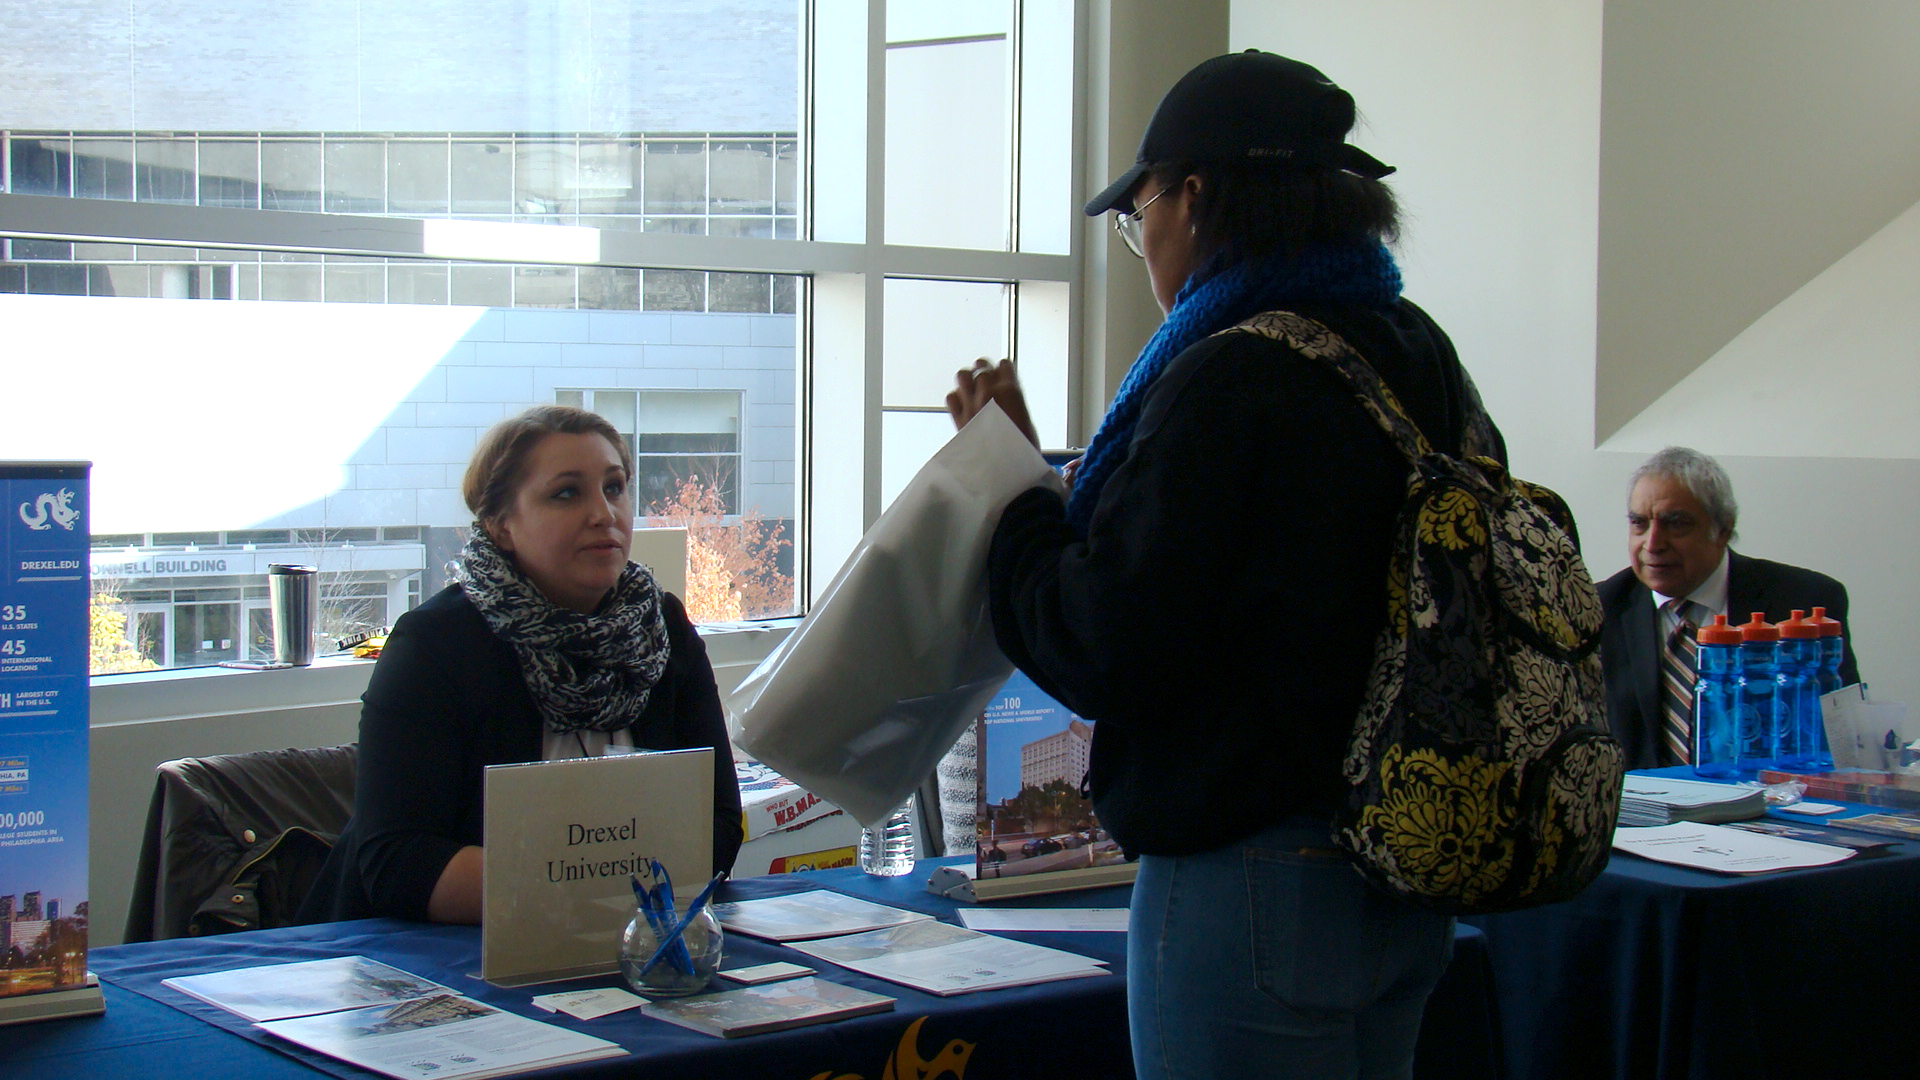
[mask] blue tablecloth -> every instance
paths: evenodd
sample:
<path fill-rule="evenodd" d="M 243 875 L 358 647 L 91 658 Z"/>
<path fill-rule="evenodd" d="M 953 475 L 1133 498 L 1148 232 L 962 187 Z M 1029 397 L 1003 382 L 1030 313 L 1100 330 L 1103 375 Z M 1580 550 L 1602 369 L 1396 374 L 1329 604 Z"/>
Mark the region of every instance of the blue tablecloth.
<path fill-rule="evenodd" d="M 965 1044 L 967 1080 L 1030 1076 L 1061 1080 L 1121 1080 L 1132 1075 L 1125 1017 L 1124 934 L 1042 933 L 1008 935 L 1109 961 L 1115 975 L 941 999 L 814 961 L 783 947 L 734 934 L 728 941 L 729 964 L 787 959 L 821 967 L 832 979 L 899 998 L 895 1012 L 736 1040 L 722 1040 L 643 1017 L 636 1010 L 586 1022 L 535 1010 L 527 1000 L 534 993 L 619 983 L 616 976 L 513 990 L 496 988 L 471 975 L 480 967 L 477 929 L 365 920 L 242 934 L 125 945 L 93 950 L 91 967 L 103 978 L 108 1004 L 107 1015 L 10 1028 L 0 1040 L 0 1066 L 7 1076 L 42 1078 L 143 1076 L 271 1080 L 309 1076 L 308 1066 L 336 1076 L 361 1080 L 373 1074 L 272 1039 L 235 1016 L 159 985 L 161 979 L 207 971 L 342 955 L 365 954 L 491 1004 L 620 1043 L 635 1055 L 552 1070 L 551 1075 L 673 1078 L 762 1077 L 799 1080 L 922 1076 L 916 1069 L 956 1043 Z M 1491 1077 L 1494 1054 L 1486 963 L 1480 936 L 1465 929 L 1454 964 L 1430 1008 L 1419 1073 L 1421 1077 Z M 928 863 L 909 876 L 886 880 L 843 869 L 730 882 L 722 899 L 738 900 L 824 887 L 957 921 L 957 905 L 924 891 Z M 1123 887 L 1021 899 L 1009 906 L 1122 906 L 1129 891 Z"/>
<path fill-rule="evenodd" d="M 1911 976 L 1915 956 L 1920 956 L 1920 844 L 1898 843 L 1887 853 L 1819 868 L 1743 876 L 1718 875 L 1616 854 L 1604 875 L 1582 895 L 1566 903 L 1471 920 L 1484 931 L 1493 974 L 1506 1080 L 1807 1077 L 1830 1075 L 1907 1075 L 1907 1070 L 1879 1071 L 1865 1063 L 1907 1055 L 1895 1024 L 1920 1011 L 1920 987 Z M 1808 826 L 1814 819 L 1777 813 L 1770 815 Z M 1685 768 L 1655 773 L 1691 777 Z"/>

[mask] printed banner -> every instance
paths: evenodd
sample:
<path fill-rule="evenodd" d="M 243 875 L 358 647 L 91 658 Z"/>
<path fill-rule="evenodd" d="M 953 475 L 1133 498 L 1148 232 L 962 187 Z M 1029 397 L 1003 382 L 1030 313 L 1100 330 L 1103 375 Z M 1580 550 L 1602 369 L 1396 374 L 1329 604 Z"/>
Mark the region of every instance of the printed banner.
<path fill-rule="evenodd" d="M 88 950 L 89 540 L 86 463 L 0 463 L 0 512 L 4 513 L 0 592 L 0 998 L 84 987 Z"/>

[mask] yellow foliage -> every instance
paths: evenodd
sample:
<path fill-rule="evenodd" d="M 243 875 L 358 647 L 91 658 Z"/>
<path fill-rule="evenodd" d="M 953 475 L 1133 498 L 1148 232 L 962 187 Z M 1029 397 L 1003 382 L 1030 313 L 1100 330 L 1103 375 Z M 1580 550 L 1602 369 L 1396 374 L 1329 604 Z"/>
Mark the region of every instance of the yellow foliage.
<path fill-rule="evenodd" d="M 693 623 L 710 623 L 785 616 L 795 613 L 793 580 L 779 571 L 779 552 L 792 542 L 783 537 L 784 527 L 751 513 L 741 515 L 736 524 L 726 524 L 724 495 L 718 485 L 693 476 L 683 480 L 673 497 L 646 509 L 646 523 L 653 527 L 685 527 L 688 532 L 687 585 L 682 599 Z"/>
<path fill-rule="evenodd" d="M 686 595 L 682 597 L 692 621 L 700 623 L 744 620 L 741 593 L 733 588 L 732 577 L 721 555 L 710 546 L 689 534 Z"/>
<path fill-rule="evenodd" d="M 158 665 L 143 656 L 126 635 L 128 616 L 119 597 L 109 593 L 99 593 L 92 598 L 89 613 L 89 670 L 93 675 L 158 669 Z"/>

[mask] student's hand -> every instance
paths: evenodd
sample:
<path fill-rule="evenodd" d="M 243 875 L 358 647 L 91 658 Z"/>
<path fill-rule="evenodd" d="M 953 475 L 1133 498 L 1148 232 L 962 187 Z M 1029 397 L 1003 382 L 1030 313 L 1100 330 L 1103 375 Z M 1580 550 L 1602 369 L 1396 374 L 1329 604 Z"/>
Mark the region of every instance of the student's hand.
<path fill-rule="evenodd" d="M 997 364 L 985 358 L 978 358 L 971 367 L 956 372 L 956 389 L 946 396 L 946 406 L 958 429 L 962 428 L 990 402 L 998 402 L 1002 410 L 1035 447 L 1039 448 L 1039 441 L 1028 412 L 1012 360 L 1002 360 Z"/>
<path fill-rule="evenodd" d="M 1084 464 L 1086 455 L 1082 454 L 1065 463 L 1061 468 L 1061 475 L 1070 491 L 1073 487 L 1077 473 Z"/>

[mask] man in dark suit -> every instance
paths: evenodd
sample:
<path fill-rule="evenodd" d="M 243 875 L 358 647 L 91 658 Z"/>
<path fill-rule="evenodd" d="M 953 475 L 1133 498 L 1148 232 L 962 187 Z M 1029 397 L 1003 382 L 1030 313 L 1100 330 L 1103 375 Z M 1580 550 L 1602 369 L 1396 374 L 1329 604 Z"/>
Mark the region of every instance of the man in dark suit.
<path fill-rule="evenodd" d="M 1670 447 L 1646 461 L 1632 476 L 1628 510 L 1630 566 L 1599 585 L 1604 614 L 1601 650 L 1610 725 L 1624 749 L 1628 768 L 1648 768 L 1685 762 L 1672 738 L 1665 737 L 1662 703 L 1662 663 L 1667 643 L 1683 617 L 1695 625 L 1711 622 L 1714 614 L 1726 614 L 1734 624 L 1748 621 L 1752 612 L 1764 612 L 1766 621 L 1779 623 L 1793 611 L 1824 607 L 1829 618 L 1847 621 L 1847 592 L 1840 582 L 1819 572 L 1733 553 L 1737 508 L 1726 473 L 1711 457 L 1683 447 Z M 1850 633 L 1840 673 L 1843 685 L 1860 681 Z"/>

